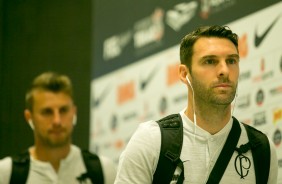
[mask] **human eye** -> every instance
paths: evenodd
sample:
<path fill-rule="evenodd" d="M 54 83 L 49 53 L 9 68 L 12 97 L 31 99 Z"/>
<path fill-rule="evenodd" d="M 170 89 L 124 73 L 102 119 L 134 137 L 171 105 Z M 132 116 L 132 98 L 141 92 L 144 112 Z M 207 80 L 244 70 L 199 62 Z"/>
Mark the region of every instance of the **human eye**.
<path fill-rule="evenodd" d="M 49 116 L 53 114 L 53 111 L 51 109 L 47 108 L 48 109 L 43 109 L 41 112 L 42 115 L 45 116 Z"/>
<path fill-rule="evenodd" d="M 216 62 L 216 60 L 214 59 L 205 59 L 204 62 L 204 64 L 209 65 L 215 64 Z"/>
<path fill-rule="evenodd" d="M 68 107 L 62 107 L 60 110 L 60 114 L 64 114 L 68 113 L 70 108 Z"/>
<path fill-rule="evenodd" d="M 231 54 L 233 55 L 229 55 L 226 59 L 226 63 L 229 64 L 237 64 L 239 61 L 239 55 L 235 54 Z"/>
<path fill-rule="evenodd" d="M 230 58 L 229 59 L 228 58 L 226 62 L 228 63 L 226 64 L 235 64 L 239 61 L 235 58 Z"/>

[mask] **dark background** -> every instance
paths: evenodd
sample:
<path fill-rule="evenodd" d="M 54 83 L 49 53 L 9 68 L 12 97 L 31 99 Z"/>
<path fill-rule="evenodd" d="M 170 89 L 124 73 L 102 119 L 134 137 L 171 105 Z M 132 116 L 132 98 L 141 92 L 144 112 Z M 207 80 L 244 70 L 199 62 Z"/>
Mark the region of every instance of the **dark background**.
<path fill-rule="evenodd" d="M 42 72 L 47 71 L 56 71 L 70 76 L 73 82 L 74 88 L 75 101 L 78 108 L 78 122 L 75 128 L 73 138 L 73 142 L 83 148 L 88 148 L 89 140 L 89 120 L 90 98 L 91 58 L 91 0 L 63 0 L 55 1 L 51 0 L 47 1 L 43 0 L 0 0 L 0 102 L 0 158 L 21 151 L 25 149 L 33 144 L 33 138 L 31 130 L 25 121 L 23 113 L 25 105 L 25 93 L 33 78 Z"/>

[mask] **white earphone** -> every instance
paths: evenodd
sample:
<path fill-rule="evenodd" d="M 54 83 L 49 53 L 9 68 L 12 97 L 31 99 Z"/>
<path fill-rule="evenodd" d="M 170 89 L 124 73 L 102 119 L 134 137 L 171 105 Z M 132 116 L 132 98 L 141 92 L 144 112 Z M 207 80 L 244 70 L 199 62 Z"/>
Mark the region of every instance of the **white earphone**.
<path fill-rule="evenodd" d="M 29 118 L 28 123 L 32 130 L 34 130 L 34 125 L 32 120 L 30 119 Z"/>
<path fill-rule="evenodd" d="M 186 74 L 186 79 L 192 90 L 193 96 L 193 115 L 194 129 L 194 140 L 195 142 L 196 130 L 197 124 L 197 120 L 195 110 L 195 106 L 194 91 L 192 85 L 187 75 Z M 188 91 L 189 93 L 189 90 Z M 188 106 L 187 107 L 188 109 Z"/>
<path fill-rule="evenodd" d="M 77 116 L 76 113 L 73 117 L 73 121 L 72 122 L 74 127 L 76 125 L 77 121 Z"/>
<path fill-rule="evenodd" d="M 186 79 L 189 84 L 191 86 L 192 90 L 193 88 L 189 79 L 187 75 L 186 74 Z"/>

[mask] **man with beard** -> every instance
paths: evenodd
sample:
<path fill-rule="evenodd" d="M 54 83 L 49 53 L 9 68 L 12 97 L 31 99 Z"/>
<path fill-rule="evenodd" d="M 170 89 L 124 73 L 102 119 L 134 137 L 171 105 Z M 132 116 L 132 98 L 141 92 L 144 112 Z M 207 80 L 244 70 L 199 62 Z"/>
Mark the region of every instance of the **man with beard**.
<path fill-rule="evenodd" d="M 261 152 L 261 160 L 269 160 L 270 164 L 263 168 L 257 170 L 254 165 L 258 160 L 253 158 L 251 147 L 258 145 L 265 145 L 264 142 L 249 143 L 250 137 L 244 124 L 238 122 L 232 113 L 231 103 L 235 99 L 239 73 L 239 63 L 238 36 L 225 26 L 207 26 L 198 28 L 185 36 L 180 45 L 180 57 L 181 63 L 179 67 L 179 74 L 180 80 L 188 87 L 188 98 L 187 107 L 177 114 L 169 116 L 158 121 L 150 121 L 140 124 L 138 128 L 130 140 L 125 150 L 121 153 L 115 184 L 134 183 L 187 183 L 191 184 L 216 183 L 230 184 L 245 183 L 259 183 L 255 177 L 259 177 L 259 173 L 266 173 L 265 180 L 261 183 L 275 184 L 277 181 L 277 175 L 278 169 L 276 152 L 273 145 L 264 134 L 256 130 L 251 130 L 257 134 L 263 136 L 269 146 Z M 182 128 L 175 136 L 165 137 L 165 132 L 174 129 L 179 130 L 178 126 Z M 169 176 L 166 171 L 170 168 L 169 163 L 175 166 L 175 170 Z M 181 139 L 181 144 L 178 158 L 177 153 L 178 145 L 174 143 Z M 172 149 L 163 150 L 164 146 L 171 148 L 168 144 L 173 145 Z M 264 152 L 270 154 L 269 158 L 262 156 Z M 228 149 L 229 144 L 235 147 L 231 149 Z M 161 179 L 168 177 L 169 181 Z M 231 155 L 227 160 L 227 155 Z M 217 169 L 215 173 L 213 169 Z M 269 168 L 269 175 L 267 171 Z"/>
<path fill-rule="evenodd" d="M 75 183 L 95 183 L 100 183 L 113 184 L 116 172 L 114 164 L 110 160 L 105 157 L 96 155 L 86 151 L 83 151 L 78 147 L 72 144 L 72 139 L 71 137 L 76 120 L 76 107 L 73 100 L 73 93 L 71 81 L 67 76 L 58 74 L 53 72 L 46 72 L 35 78 L 30 89 L 26 95 L 26 107 L 24 114 L 26 120 L 33 130 L 34 138 L 34 146 L 30 147 L 26 153 L 13 157 L 7 157 L 0 161 L 0 184 L 17 183 L 25 183 L 29 184 L 42 183 L 58 184 Z"/>

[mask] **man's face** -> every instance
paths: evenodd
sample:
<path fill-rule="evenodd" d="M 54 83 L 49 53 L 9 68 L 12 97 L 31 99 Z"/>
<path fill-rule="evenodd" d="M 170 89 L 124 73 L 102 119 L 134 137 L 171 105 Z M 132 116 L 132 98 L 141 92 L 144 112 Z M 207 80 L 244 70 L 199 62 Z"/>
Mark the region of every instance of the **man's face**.
<path fill-rule="evenodd" d="M 36 144 L 44 145 L 50 147 L 60 147 L 71 143 L 71 135 L 73 128 L 73 123 L 72 125 L 73 118 L 76 112 L 76 108 L 73 103 L 71 97 L 66 94 L 61 92 L 57 93 L 50 92 L 50 91 L 37 90 L 33 92 L 33 109 L 30 113 L 35 127 L 34 132 Z"/>
<path fill-rule="evenodd" d="M 208 38 L 204 37 L 199 39 L 195 42 L 193 50 L 192 63 L 192 67 L 191 76 L 195 99 L 198 103 L 214 105 L 229 105 L 233 101 L 236 91 L 239 73 L 239 57 L 237 49 L 231 41 L 227 39 L 212 37 Z"/>

